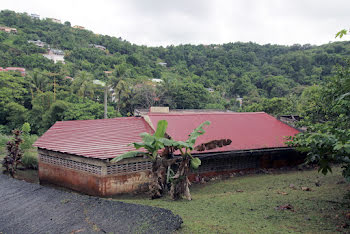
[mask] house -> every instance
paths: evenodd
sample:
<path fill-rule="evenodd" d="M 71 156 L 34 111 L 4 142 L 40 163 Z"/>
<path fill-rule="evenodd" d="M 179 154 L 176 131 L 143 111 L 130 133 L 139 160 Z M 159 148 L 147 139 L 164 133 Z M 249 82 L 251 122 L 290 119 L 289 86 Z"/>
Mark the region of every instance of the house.
<path fill-rule="evenodd" d="M 73 26 L 73 28 L 78 29 L 84 30 L 85 28 L 85 27 L 77 25 Z"/>
<path fill-rule="evenodd" d="M 124 117 L 120 118 L 92 120 L 82 120 L 57 122 L 33 144 L 38 147 L 39 165 L 39 178 L 41 183 L 52 183 L 66 187 L 92 195 L 107 196 L 120 193 L 126 193 L 148 189 L 145 185 L 149 180 L 150 171 L 152 163 L 146 159 L 140 157 L 128 160 L 124 160 L 117 163 L 110 163 L 110 160 L 123 153 L 133 150 L 133 147 L 128 145 L 128 143 L 141 141 L 139 134 L 143 132 L 154 133 L 154 131 L 142 117 Z"/>
<path fill-rule="evenodd" d="M 29 16 L 33 19 L 35 19 L 39 20 L 40 19 L 40 15 L 36 14 L 32 14 Z"/>
<path fill-rule="evenodd" d="M 243 98 L 239 97 L 237 97 L 236 100 L 239 104 L 240 107 L 242 107 L 243 103 Z"/>
<path fill-rule="evenodd" d="M 33 41 L 35 40 L 28 40 L 28 43 L 31 43 L 36 45 L 37 46 L 42 48 L 46 46 L 47 44 L 46 43 L 39 40 Z"/>
<path fill-rule="evenodd" d="M 220 148 L 203 151 L 194 151 L 193 155 L 197 156 L 202 160 L 202 164 L 197 171 L 192 172 L 191 181 L 196 177 L 231 173 L 236 171 L 254 169 L 262 167 L 278 167 L 292 164 L 299 162 L 300 158 L 293 149 L 289 148 L 285 145 L 285 136 L 293 136 L 299 131 L 262 112 L 255 113 L 213 112 L 169 112 L 169 108 L 152 108 L 151 112 L 144 116 L 94 120 L 58 121 L 43 135 L 33 145 L 38 147 L 39 163 L 39 178 L 41 183 L 51 183 L 66 187 L 92 195 L 107 196 L 116 194 L 143 191 L 147 191 L 151 172 L 152 162 L 142 156 L 134 158 L 122 160 L 116 163 L 111 163 L 111 159 L 134 149 L 129 143 L 141 141 L 140 133 L 145 132 L 152 134 L 158 121 L 164 119 L 168 121 L 168 127 L 167 134 L 177 140 L 186 140 L 189 133 L 201 123 L 205 121 L 211 121 L 211 125 L 206 128 L 206 133 L 198 138 L 198 145 L 209 141 L 226 138 L 231 139 L 233 144 Z"/>
<path fill-rule="evenodd" d="M 205 121 L 211 121 L 211 124 L 205 128 L 206 133 L 197 139 L 196 145 L 220 139 L 229 139 L 233 142 L 229 145 L 211 150 L 200 151 L 193 151 L 192 154 L 198 156 L 202 161 L 202 165 L 195 173 L 200 176 L 212 176 L 218 174 L 225 174 L 240 170 L 275 167 L 281 167 L 295 164 L 303 161 L 303 156 L 296 153 L 294 149 L 288 147 L 285 143 L 287 136 L 293 136 L 300 131 L 263 112 L 252 112 L 248 113 L 228 112 L 172 112 L 166 113 L 162 113 L 150 112 L 147 117 L 152 127 L 157 126 L 158 120 L 167 120 L 168 124 L 167 134 L 177 140 L 185 141 L 192 130 Z"/>
<path fill-rule="evenodd" d="M 46 18 L 49 20 L 55 23 L 57 23 L 61 24 L 61 20 L 53 18 Z"/>
<path fill-rule="evenodd" d="M 104 71 L 105 75 L 109 76 L 109 75 L 113 74 L 113 71 Z"/>
<path fill-rule="evenodd" d="M 90 47 L 92 47 L 105 51 L 106 49 L 106 47 L 100 45 L 94 44 L 89 44 Z"/>
<path fill-rule="evenodd" d="M 25 76 L 26 74 L 26 70 L 25 68 L 17 67 L 10 67 L 4 68 L 0 67 L 0 71 L 7 72 L 5 71 L 9 72 L 8 71 L 18 72 L 22 75 L 20 76 Z"/>
<path fill-rule="evenodd" d="M 156 64 L 163 66 L 164 67 L 168 66 L 167 65 L 167 63 L 163 62 L 160 62 Z"/>
<path fill-rule="evenodd" d="M 64 52 L 62 50 L 54 49 L 50 49 L 48 53 L 47 54 L 43 54 L 43 56 L 49 59 L 54 61 L 54 63 L 56 63 L 60 61 L 60 62 L 64 63 Z"/>
<path fill-rule="evenodd" d="M 93 84 L 100 85 L 101 86 L 105 86 L 106 84 L 106 82 L 99 80 L 95 79 L 94 81 L 93 79 Z"/>
<path fill-rule="evenodd" d="M 74 81 L 74 78 L 73 78 L 69 76 L 66 76 L 62 79 L 67 80 Z"/>
<path fill-rule="evenodd" d="M 208 92 L 213 93 L 215 90 L 212 88 L 206 88 L 206 89 Z"/>
<path fill-rule="evenodd" d="M 16 28 L 12 28 L 3 26 L 0 26 L 0 31 L 3 31 L 7 33 L 12 33 L 16 34 L 17 33 L 17 29 Z"/>
<path fill-rule="evenodd" d="M 154 83 L 161 83 L 164 81 L 162 79 L 154 78 L 153 78 L 150 80 Z"/>

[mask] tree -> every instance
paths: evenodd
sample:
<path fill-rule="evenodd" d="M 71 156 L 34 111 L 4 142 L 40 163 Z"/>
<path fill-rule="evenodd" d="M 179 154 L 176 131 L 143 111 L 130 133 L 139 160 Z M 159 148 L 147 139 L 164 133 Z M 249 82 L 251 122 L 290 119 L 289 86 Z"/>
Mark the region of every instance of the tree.
<path fill-rule="evenodd" d="M 172 98 L 176 104 L 176 108 L 181 109 L 199 109 L 204 108 L 207 103 L 209 99 L 209 93 L 203 86 L 203 85 L 190 82 L 183 82 L 185 83 L 180 83 L 178 84 L 170 90 L 170 94 Z"/>
<path fill-rule="evenodd" d="M 92 98 L 94 95 L 94 91 L 95 87 L 93 83 L 93 76 L 89 73 L 85 71 L 83 71 L 78 74 L 78 75 L 74 80 L 71 87 L 72 87 L 72 92 L 75 93 L 83 98 L 88 97 Z"/>
<path fill-rule="evenodd" d="M 350 96 L 345 94 L 350 93 L 350 61 L 348 60 L 346 66 L 340 67 L 339 65 L 337 75 L 329 80 L 325 85 L 321 87 L 318 94 L 322 99 L 322 104 L 318 105 L 320 109 L 317 116 L 318 123 L 314 123 L 315 119 L 312 115 L 304 121 L 304 124 L 308 126 L 307 132 L 299 134 L 291 138 L 293 140 L 289 144 L 296 147 L 299 151 L 307 152 L 307 162 L 313 162 L 319 164 L 319 169 L 324 175 L 331 171 L 331 163 L 341 163 L 343 166 L 343 175 L 350 183 Z"/>
<path fill-rule="evenodd" d="M 216 148 L 231 144 L 232 140 L 228 139 L 215 140 L 199 145 L 195 147 L 195 143 L 198 137 L 205 133 L 204 126 L 209 125 L 209 121 L 204 122 L 194 129 L 185 142 L 181 141 L 177 141 L 172 139 L 166 135 L 166 131 L 168 123 L 164 120 L 159 120 L 156 131 L 153 135 L 147 133 L 143 133 L 140 135 L 144 141 L 140 143 L 132 143 L 136 149 L 144 148 L 148 152 L 136 151 L 131 151 L 121 155 L 113 159 L 112 162 L 117 162 L 121 160 L 134 157 L 140 155 L 145 155 L 153 162 L 152 167 L 152 181 L 149 188 L 151 193 L 151 198 L 157 198 L 162 196 L 166 189 L 166 182 L 171 181 L 170 195 L 173 200 L 178 200 L 184 195 L 188 200 L 192 200 L 189 188 L 190 183 L 188 177 L 191 168 L 196 170 L 201 164 L 201 160 L 198 158 L 191 155 L 192 150 L 202 151 Z M 173 153 L 177 150 L 180 152 L 180 157 L 176 157 L 172 158 Z M 171 170 L 171 166 L 177 163 L 177 169 L 175 173 Z M 163 149 L 164 149 L 160 155 L 159 151 Z"/>
<path fill-rule="evenodd" d="M 158 121 L 156 132 L 152 135 L 147 133 L 143 133 L 140 135 L 143 141 L 139 143 L 133 143 L 136 150 L 143 148 L 148 152 L 136 151 L 131 151 L 121 155 L 113 159 L 112 162 L 117 162 L 124 159 L 135 157 L 141 155 L 146 155 L 152 162 L 152 180 L 149 186 L 150 195 L 152 199 L 161 197 L 164 193 L 166 188 L 166 169 L 168 165 L 166 165 L 165 157 L 159 154 L 159 150 L 164 149 L 164 142 L 167 138 L 164 138 L 167 126 L 167 122 L 164 120 Z"/>

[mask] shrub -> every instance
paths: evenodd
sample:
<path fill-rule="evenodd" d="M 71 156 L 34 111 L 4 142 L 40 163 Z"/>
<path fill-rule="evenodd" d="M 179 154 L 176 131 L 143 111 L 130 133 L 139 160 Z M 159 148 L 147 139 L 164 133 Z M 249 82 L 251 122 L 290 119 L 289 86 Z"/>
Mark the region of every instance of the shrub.
<path fill-rule="evenodd" d="M 22 163 L 25 168 L 32 169 L 38 169 L 38 159 L 36 151 L 26 151 L 23 156 L 22 159 Z"/>
<path fill-rule="evenodd" d="M 13 177 L 17 169 L 17 165 L 21 164 L 21 159 L 23 155 L 23 153 L 20 147 L 21 142 L 22 144 L 21 131 L 16 129 L 17 130 L 13 130 L 13 138 L 9 141 L 6 143 L 7 154 L 2 161 L 2 165 L 7 172 Z"/>
<path fill-rule="evenodd" d="M 22 144 L 20 146 L 23 151 L 32 150 L 30 149 L 34 149 L 36 148 L 32 146 L 35 141 L 37 140 L 38 136 L 36 135 L 29 135 L 23 134 L 22 136 L 23 140 Z"/>
<path fill-rule="evenodd" d="M 0 134 L 0 157 L 4 157 L 5 156 L 7 151 L 6 150 L 6 145 L 7 143 L 10 139 L 10 137 L 6 135 Z"/>

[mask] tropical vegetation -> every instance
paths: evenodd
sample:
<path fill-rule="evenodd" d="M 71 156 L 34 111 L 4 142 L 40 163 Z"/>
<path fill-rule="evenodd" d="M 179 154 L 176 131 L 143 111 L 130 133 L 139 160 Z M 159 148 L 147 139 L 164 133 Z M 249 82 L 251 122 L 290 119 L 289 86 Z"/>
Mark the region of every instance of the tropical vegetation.
<path fill-rule="evenodd" d="M 343 60 L 350 55 L 350 42 L 336 42 L 318 46 L 297 44 L 289 46 L 237 42 L 233 43 L 204 45 L 184 45 L 161 47 L 150 47 L 136 45 L 120 38 L 96 34 L 88 30 L 72 28 L 68 21 L 61 24 L 55 23 L 47 19 L 33 19 L 25 13 L 18 13 L 4 9 L 0 13 L 0 25 L 17 28 L 17 35 L 0 31 L 0 67 L 22 67 L 26 69 L 26 77 L 14 72 L 0 72 L 0 131 L 9 135 L 12 129 L 21 127 L 23 123 L 29 122 L 31 126 L 31 133 L 42 134 L 57 120 L 96 119 L 104 117 L 104 103 L 107 104 L 107 117 L 127 116 L 133 114 L 136 108 L 147 108 L 152 105 L 159 105 L 182 109 L 216 109 L 238 111 L 264 111 L 273 115 L 292 114 L 301 114 L 310 107 L 309 100 L 319 87 L 327 83 L 336 73 L 336 63 L 343 67 L 347 63 Z M 55 63 L 42 55 L 48 52 L 49 48 L 64 51 L 64 63 L 60 62 Z M 44 41 L 45 47 L 39 47 L 29 41 Z M 106 50 L 99 49 L 91 45 L 102 45 Z M 105 102 L 105 90 L 109 96 Z M 240 103 L 238 97 L 243 99 L 242 107 Z"/>

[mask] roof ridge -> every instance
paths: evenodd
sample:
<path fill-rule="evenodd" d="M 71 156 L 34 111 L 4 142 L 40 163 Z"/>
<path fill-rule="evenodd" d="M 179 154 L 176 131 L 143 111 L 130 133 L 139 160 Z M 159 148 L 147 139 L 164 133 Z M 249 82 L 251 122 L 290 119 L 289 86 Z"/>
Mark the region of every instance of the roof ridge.
<path fill-rule="evenodd" d="M 98 121 L 109 121 L 118 119 L 118 120 L 122 119 L 124 120 L 129 119 L 127 120 L 132 119 L 137 119 L 142 118 L 144 117 L 134 116 L 130 116 L 126 117 L 117 117 L 113 118 L 101 119 L 95 119 L 79 120 L 70 120 L 56 121 L 56 123 L 61 122 L 74 122 L 72 121 L 77 122 Z"/>
<path fill-rule="evenodd" d="M 216 115 L 214 114 L 223 115 L 239 115 L 246 114 L 250 115 L 261 114 L 268 114 L 265 112 L 199 112 L 181 113 L 174 113 L 168 112 L 170 113 L 149 113 L 146 115 L 151 116 L 170 116 L 168 115 L 174 116 L 178 115 L 179 116 L 188 115 L 186 116 L 193 115 Z"/>

